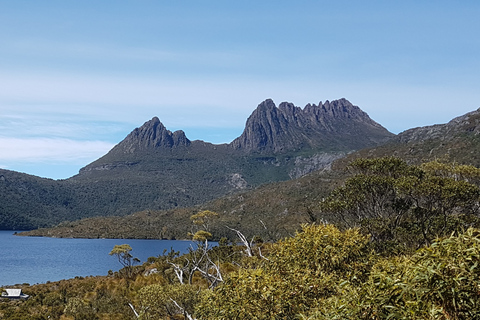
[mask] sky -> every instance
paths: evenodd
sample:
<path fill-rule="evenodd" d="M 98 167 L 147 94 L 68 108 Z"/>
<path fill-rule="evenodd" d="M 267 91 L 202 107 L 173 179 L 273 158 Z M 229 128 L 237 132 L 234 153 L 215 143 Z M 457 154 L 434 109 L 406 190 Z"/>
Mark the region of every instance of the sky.
<path fill-rule="evenodd" d="M 189 139 L 220 143 L 229 143 L 242 133 L 247 118 L 262 101 L 270 97 L 277 105 L 286 100 L 302 108 L 309 103 L 346 98 L 394 134 L 415 127 L 443 123 L 480 107 L 480 1 L 410 1 L 303 1 L 250 1 L 200 0 L 168 1 L 157 0 L 49 1 L 0 0 L 0 168 L 56 179 L 64 179 L 77 174 L 80 168 L 104 155 L 134 129 L 156 115 L 170 131 L 183 130 Z"/>

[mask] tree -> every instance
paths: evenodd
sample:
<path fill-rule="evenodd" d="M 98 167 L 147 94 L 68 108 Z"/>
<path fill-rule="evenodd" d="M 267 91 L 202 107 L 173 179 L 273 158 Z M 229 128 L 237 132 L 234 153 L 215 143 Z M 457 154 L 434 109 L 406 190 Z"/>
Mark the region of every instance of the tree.
<path fill-rule="evenodd" d="M 209 255 L 210 248 L 208 241 L 213 235 L 208 231 L 210 221 L 218 217 L 218 213 L 209 210 L 205 210 L 191 216 L 191 220 L 198 230 L 194 233 L 188 233 L 196 243 L 196 248 L 190 247 L 189 252 L 180 259 L 175 262 L 166 260 L 172 267 L 175 274 L 180 284 L 185 284 L 187 281 L 191 286 L 195 274 L 200 274 L 208 283 L 210 287 L 214 287 L 224 280 L 220 268 L 220 264 L 218 261 L 214 262 Z"/>
<path fill-rule="evenodd" d="M 125 275 L 127 279 L 131 279 L 133 276 L 133 265 L 140 262 L 139 258 L 134 258 L 131 254 L 132 249 L 130 245 L 126 244 L 121 244 L 123 245 L 115 245 L 111 252 L 110 251 L 109 255 L 114 256 L 116 256 L 121 265 L 125 268 L 122 269 L 125 271 Z"/>
<path fill-rule="evenodd" d="M 194 225 L 202 227 L 203 230 L 208 232 L 210 223 L 215 219 L 218 218 L 218 213 L 208 210 L 203 210 L 191 216 L 190 218 Z"/>

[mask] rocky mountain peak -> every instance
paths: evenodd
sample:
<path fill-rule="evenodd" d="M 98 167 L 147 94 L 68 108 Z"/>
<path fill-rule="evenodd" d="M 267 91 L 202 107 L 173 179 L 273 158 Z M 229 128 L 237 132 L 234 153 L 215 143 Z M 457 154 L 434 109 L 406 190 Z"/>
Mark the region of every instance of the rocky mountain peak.
<path fill-rule="evenodd" d="M 192 142 L 186 137 L 184 132 L 180 130 L 173 132 L 169 131 L 160 121 L 158 117 L 153 117 L 152 119 L 146 122 L 140 127 L 135 129 L 121 142 L 114 148 L 126 153 L 132 153 L 138 150 L 144 150 L 157 148 L 158 149 L 164 149 L 173 148 L 181 146 L 188 146 Z"/>
<path fill-rule="evenodd" d="M 372 120 L 369 116 L 358 107 L 353 105 L 347 100 L 343 98 L 338 100 L 321 102 L 317 105 L 308 103 L 303 109 L 289 102 L 282 102 L 277 108 L 272 100 L 268 99 L 261 103 L 248 119 L 244 131 L 241 136 L 234 140 L 231 144 L 233 148 L 251 152 L 271 152 L 276 153 L 286 151 L 293 151 L 305 148 L 331 147 L 340 149 L 351 148 L 357 149 L 385 141 L 393 135 L 380 125 Z"/>

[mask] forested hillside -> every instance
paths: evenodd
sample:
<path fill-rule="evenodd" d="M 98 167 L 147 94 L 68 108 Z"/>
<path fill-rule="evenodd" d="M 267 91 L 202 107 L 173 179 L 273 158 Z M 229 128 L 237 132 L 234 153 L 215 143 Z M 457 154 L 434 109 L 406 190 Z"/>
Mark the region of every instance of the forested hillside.
<path fill-rule="evenodd" d="M 212 201 L 196 206 L 167 210 L 144 210 L 122 217 L 96 217 L 70 222 L 66 222 L 52 228 L 33 230 L 25 234 L 39 236 L 102 238 L 178 239 L 184 239 L 191 228 L 190 216 L 199 211 L 206 210 L 218 212 L 221 217 L 211 225 L 215 240 L 219 240 L 222 236 L 234 237 L 235 233 L 224 227 L 240 228 L 249 236 L 257 234 L 267 239 L 278 239 L 292 234 L 299 228 L 300 224 L 315 221 L 321 221 L 324 217 L 320 214 L 318 203 L 329 194 L 334 187 L 340 184 L 345 175 L 343 171 L 318 171 L 301 178 L 262 186 L 254 190 L 245 191 L 222 197 Z"/>

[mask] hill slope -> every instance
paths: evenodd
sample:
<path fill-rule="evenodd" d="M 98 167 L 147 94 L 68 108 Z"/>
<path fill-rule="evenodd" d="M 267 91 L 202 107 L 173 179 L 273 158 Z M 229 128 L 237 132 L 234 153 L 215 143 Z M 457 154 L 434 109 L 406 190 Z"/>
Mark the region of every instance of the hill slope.
<path fill-rule="evenodd" d="M 480 108 L 476 110 L 455 118 L 447 123 L 409 129 L 401 133 L 383 145 L 371 148 L 367 148 L 353 154 L 337 162 L 338 167 L 344 165 L 354 158 L 363 157 L 380 157 L 390 155 L 396 156 L 404 159 L 412 163 L 418 163 L 437 159 L 441 159 L 449 161 L 454 161 L 461 164 L 469 164 L 480 168 Z"/>

